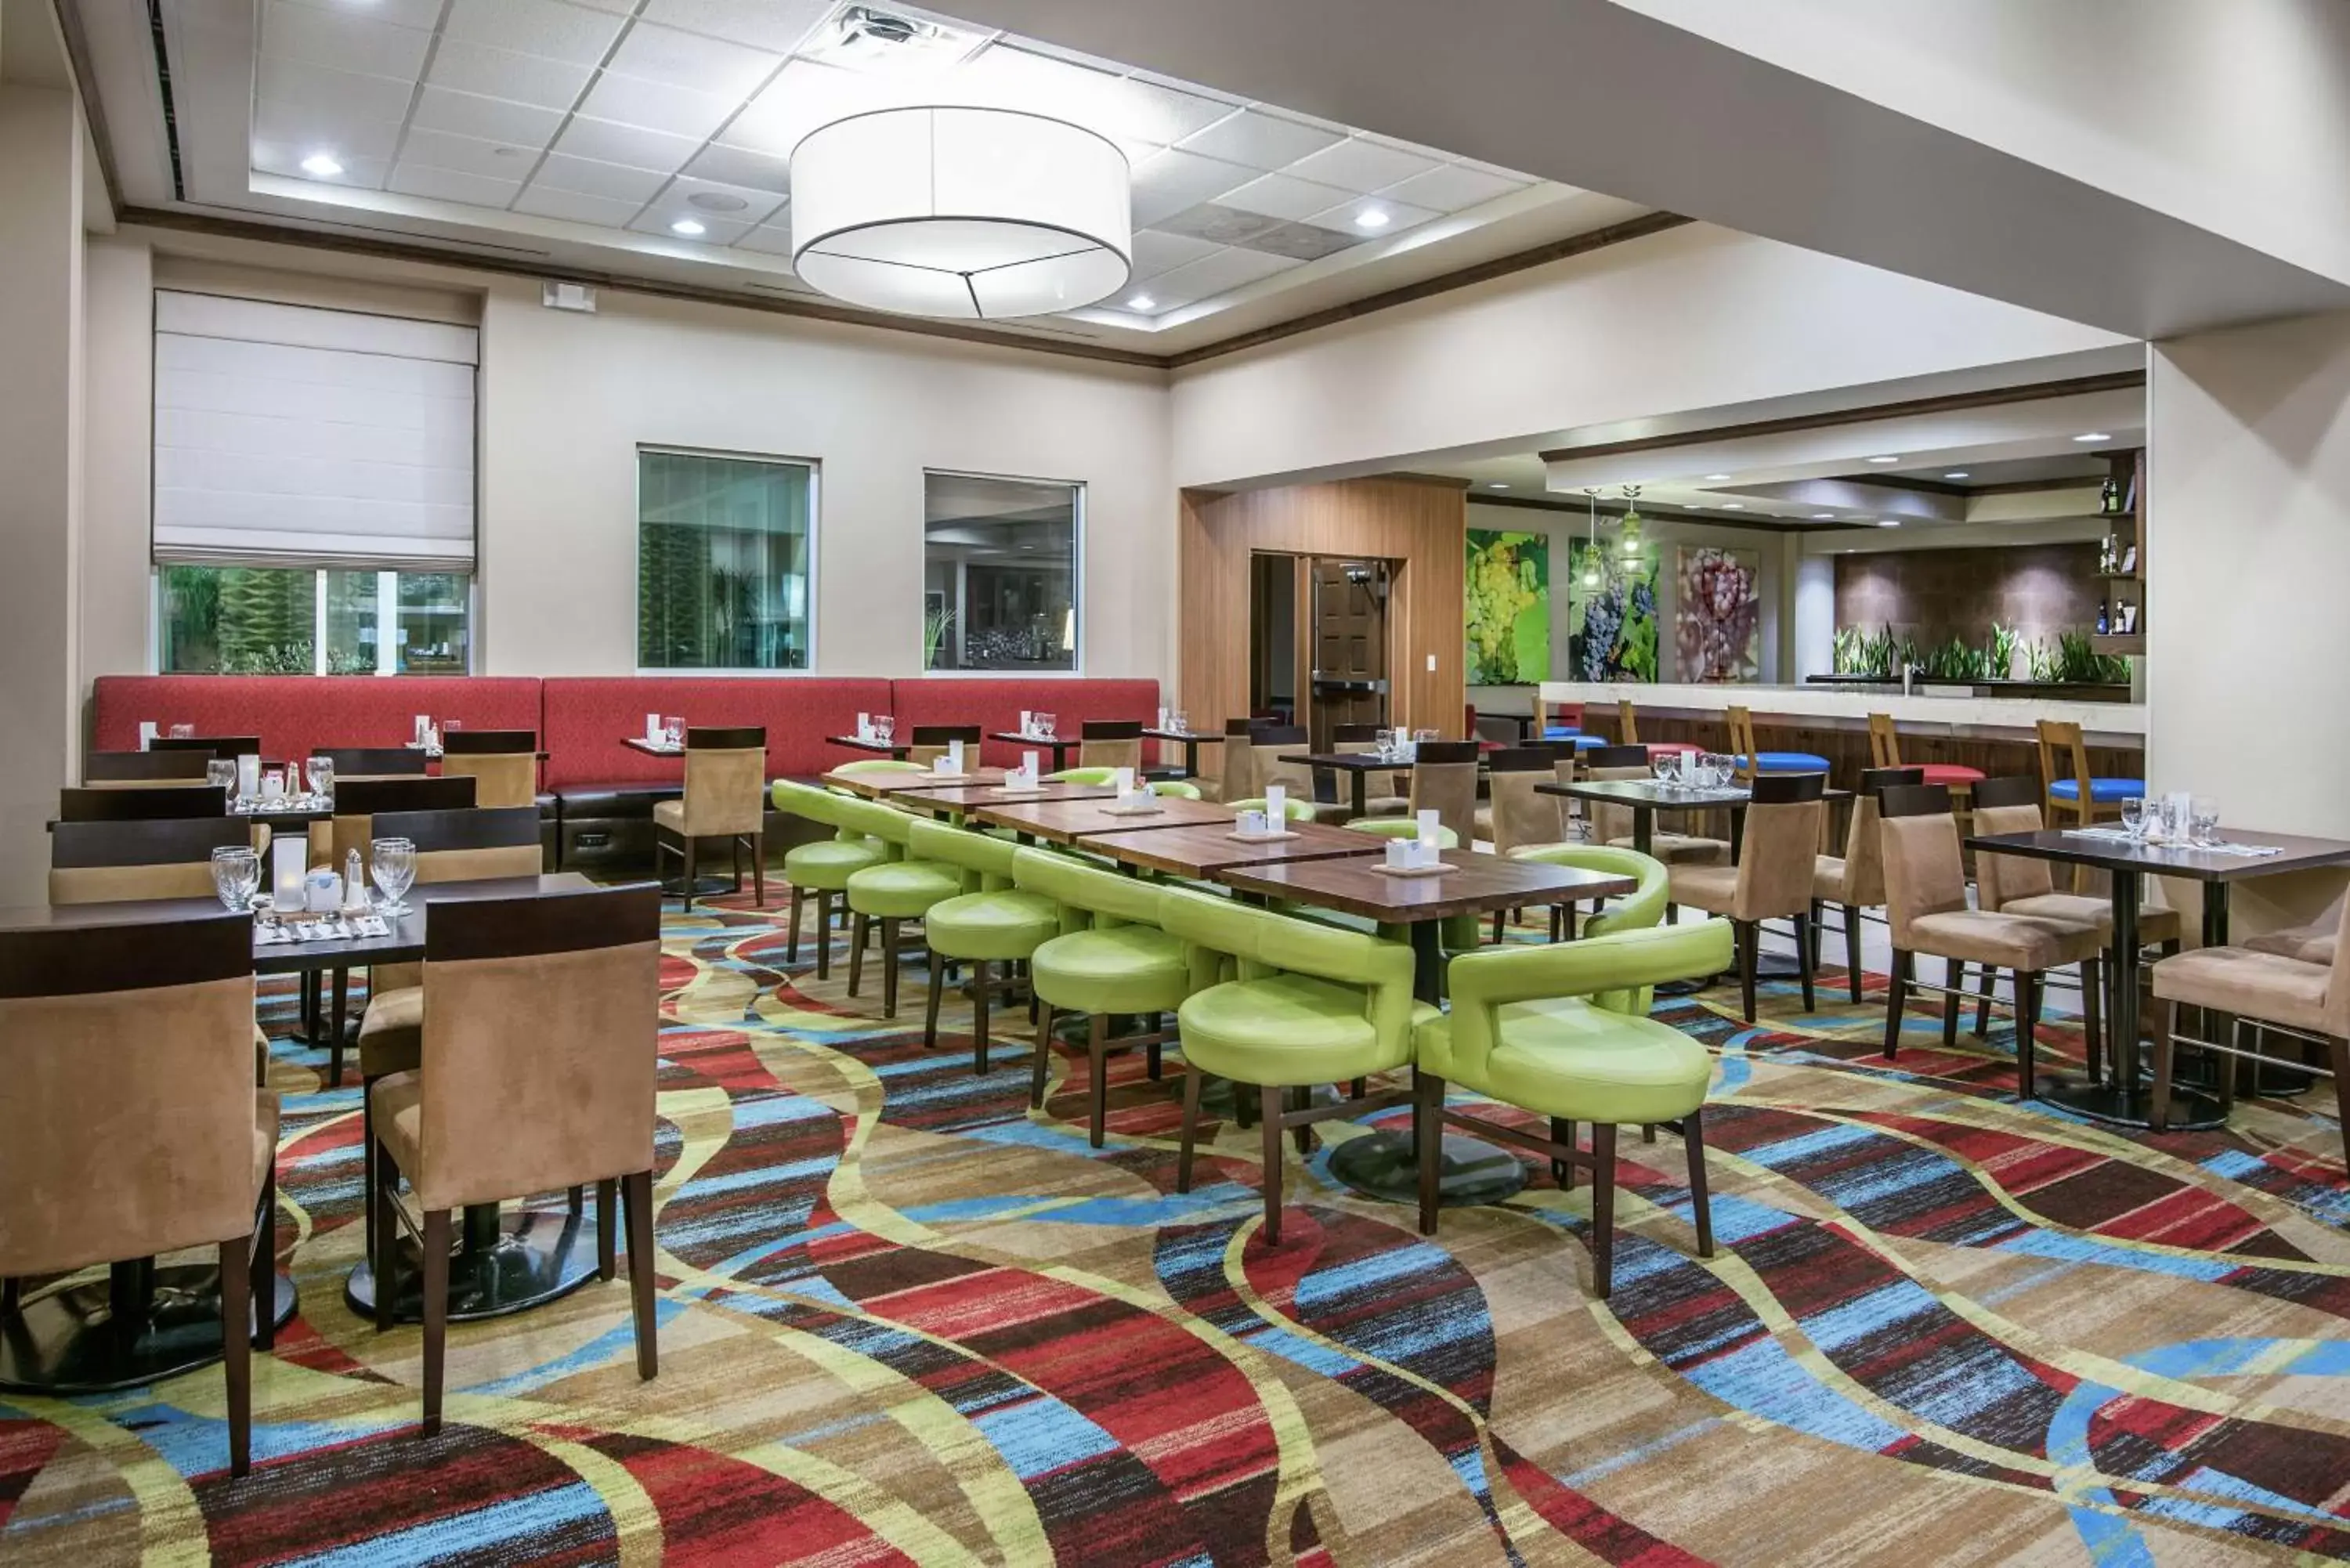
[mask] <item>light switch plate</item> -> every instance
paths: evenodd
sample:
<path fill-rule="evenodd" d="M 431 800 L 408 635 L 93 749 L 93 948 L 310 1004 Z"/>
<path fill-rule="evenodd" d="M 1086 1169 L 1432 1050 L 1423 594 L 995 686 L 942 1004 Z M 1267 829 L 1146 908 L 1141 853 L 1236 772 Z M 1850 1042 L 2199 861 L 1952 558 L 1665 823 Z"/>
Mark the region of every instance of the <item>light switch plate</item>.
<path fill-rule="evenodd" d="M 1429 672 L 1434 672 L 1437 668 L 1437 656 L 1431 654 L 1427 656 L 1426 667 Z"/>

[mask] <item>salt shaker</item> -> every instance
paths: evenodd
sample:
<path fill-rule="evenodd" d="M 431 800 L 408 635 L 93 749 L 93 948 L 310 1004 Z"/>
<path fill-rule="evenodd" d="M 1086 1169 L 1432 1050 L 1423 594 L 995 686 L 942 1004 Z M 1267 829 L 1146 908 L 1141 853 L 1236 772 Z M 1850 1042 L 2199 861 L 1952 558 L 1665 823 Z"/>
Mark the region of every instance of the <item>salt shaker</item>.
<path fill-rule="evenodd" d="M 348 849 L 345 861 L 344 898 L 346 905 L 364 908 L 366 902 L 365 883 L 360 856 L 357 848 Z"/>

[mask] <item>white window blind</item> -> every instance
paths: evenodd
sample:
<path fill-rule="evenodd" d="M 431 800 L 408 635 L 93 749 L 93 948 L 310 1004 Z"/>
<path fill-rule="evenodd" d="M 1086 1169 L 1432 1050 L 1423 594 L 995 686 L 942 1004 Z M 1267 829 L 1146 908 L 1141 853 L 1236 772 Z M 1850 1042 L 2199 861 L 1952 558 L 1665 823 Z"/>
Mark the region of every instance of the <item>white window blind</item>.
<path fill-rule="evenodd" d="M 158 563 L 323 564 L 385 568 L 470 570 L 473 560 L 476 329 L 455 325 L 160 289 L 156 295 L 153 549 Z"/>

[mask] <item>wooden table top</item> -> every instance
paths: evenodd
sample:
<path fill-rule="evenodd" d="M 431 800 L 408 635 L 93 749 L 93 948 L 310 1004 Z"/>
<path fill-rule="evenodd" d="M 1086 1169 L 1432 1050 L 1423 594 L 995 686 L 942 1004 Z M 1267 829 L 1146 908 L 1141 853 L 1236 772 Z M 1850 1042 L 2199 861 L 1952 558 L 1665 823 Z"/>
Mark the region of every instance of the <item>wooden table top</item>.
<path fill-rule="evenodd" d="M 1318 768 L 1361 772 L 1409 772 L 1414 765 L 1411 762 L 1383 759 L 1373 753 L 1306 753 L 1280 754 L 1278 761 L 1310 764 Z"/>
<path fill-rule="evenodd" d="M 2281 852 L 2271 856 L 2246 856 L 2178 845 L 2130 844 L 2120 840 L 2083 836 L 2058 828 L 2008 834 L 1970 836 L 1964 842 L 1978 853 L 1999 853 L 2116 870 L 2130 870 L 2207 882 L 2229 882 L 2350 864 L 2350 842 L 2293 836 L 2221 829 L 2223 842 L 2276 846 Z"/>
<path fill-rule="evenodd" d="M 962 774 L 953 775 L 892 771 L 867 774 L 845 774 L 836 771 L 823 774 L 817 782 L 867 798 L 878 798 L 888 794 L 908 794 L 999 784 L 1007 772 L 998 767 L 968 768 Z"/>
<path fill-rule="evenodd" d="M 1057 736 L 1047 737 L 1024 733 L 1014 731 L 991 732 L 987 738 L 999 742 L 1044 748 L 1066 748 L 1081 744 L 1081 736 Z"/>
<path fill-rule="evenodd" d="M 1523 906 L 1537 906 L 1627 895 L 1638 889 L 1637 878 L 1456 849 L 1440 852 L 1449 870 L 1438 875 L 1397 877 L 1374 868 L 1379 862 L 1365 858 L 1331 858 L 1226 868 L 1214 878 L 1242 892 L 1287 899 L 1368 918 L 1385 924 L 1408 924 Z"/>
<path fill-rule="evenodd" d="M 622 743 L 626 746 L 654 756 L 682 758 L 686 748 L 681 744 L 672 746 L 665 742 L 657 742 L 650 741 L 641 736 L 623 737 Z"/>
<path fill-rule="evenodd" d="M 908 809 L 949 814 L 1021 803 L 1051 803 L 1115 799 L 1117 792 L 1110 787 L 1042 781 L 1034 790 L 1009 791 L 1001 784 L 967 784 L 958 786 L 938 787 L 917 783 L 914 786 L 885 785 L 880 793 Z"/>
<path fill-rule="evenodd" d="M 902 756 L 912 749 L 910 742 L 885 742 L 862 738 L 853 735 L 837 735 L 827 737 L 827 743 L 846 748 L 894 757 Z"/>
<path fill-rule="evenodd" d="M 1229 738 L 1222 732 L 1196 732 L 1147 727 L 1141 732 L 1145 737 L 1171 742 L 1199 743 L 1224 742 Z"/>
<path fill-rule="evenodd" d="M 1171 826 L 1087 836 L 1086 848 L 1146 868 L 1194 878 L 1206 877 L 1227 867 L 1384 854 L 1385 841 L 1371 836 L 1311 823 L 1290 823 L 1291 838 L 1253 843 L 1232 837 L 1235 826 L 1229 818 L 1222 823 Z"/>
<path fill-rule="evenodd" d="M 1750 804 L 1750 790 L 1740 785 L 1666 790 L 1654 782 L 1627 779 L 1578 781 L 1571 784 L 1546 783 L 1534 785 L 1535 792 L 1659 811 L 1744 810 Z M 1849 800 L 1851 792 L 1826 787 L 1820 797 L 1824 801 Z"/>
<path fill-rule="evenodd" d="M 1007 827 L 1048 842 L 1067 844 L 1097 835 L 1131 833 L 1211 825 L 1230 828 L 1234 819 L 1228 806 L 1178 797 L 1158 797 L 1159 811 L 1147 815 L 1124 815 L 1114 812 L 1116 792 L 1105 789 L 1097 798 L 1052 800 L 974 806 L 971 814 L 973 819 L 993 826 Z"/>

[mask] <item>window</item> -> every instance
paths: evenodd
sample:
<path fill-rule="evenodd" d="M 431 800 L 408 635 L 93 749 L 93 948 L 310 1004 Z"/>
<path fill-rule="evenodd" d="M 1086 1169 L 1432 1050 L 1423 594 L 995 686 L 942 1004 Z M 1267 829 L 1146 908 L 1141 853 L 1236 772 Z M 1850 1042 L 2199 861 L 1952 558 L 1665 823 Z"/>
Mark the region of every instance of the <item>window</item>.
<path fill-rule="evenodd" d="M 643 669 L 805 670 L 811 665 L 810 614 L 815 470 L 806 463 L 648 449 L 639 452 L 639 665 Z"/>
<path fill-rule="evenodd" d="M 1084 491 L 1078 484 L 1005 479 L 933 472 L 925 475 L 924 652 L 926 668 L 934 670 L 1073 670 L 1078 668 L 1076 601 L 1077 546 Z"/>
<path fill-rule="evenodd" d="M 465 674 L 470 670 L 470 574 L 458 573 L 242 566 L 181 563 L 160 567 L 158 583 L 159 669 L 163 673 Z"/>

